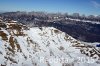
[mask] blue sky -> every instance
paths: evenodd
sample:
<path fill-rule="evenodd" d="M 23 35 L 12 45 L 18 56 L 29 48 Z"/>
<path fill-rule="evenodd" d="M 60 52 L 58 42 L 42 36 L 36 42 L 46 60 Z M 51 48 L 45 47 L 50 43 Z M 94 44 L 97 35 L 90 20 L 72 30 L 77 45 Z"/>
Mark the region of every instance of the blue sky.
<path fill-rule="evenodd" d="M 96 15 L 100 15 L 100 0 L 0 0 L 0 10 L 3 11 L 39 11 L 54 12 L 59 12 L 66 13 L 64 12 L 73 13 L 77 13 L 89 15 L 91 14 Z"/>

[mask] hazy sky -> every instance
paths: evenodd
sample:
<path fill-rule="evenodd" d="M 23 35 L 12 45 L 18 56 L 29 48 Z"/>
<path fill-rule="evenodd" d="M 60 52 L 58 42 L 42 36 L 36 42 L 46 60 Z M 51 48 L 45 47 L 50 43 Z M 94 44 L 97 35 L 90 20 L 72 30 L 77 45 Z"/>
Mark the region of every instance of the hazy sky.
<path fill-rule="evenodd" d="M 54 12 L 63 12 L 64 13 L 65 12 L 72 13 L 76 12 L 82 14 L 87 14 L 87 15 L 91 14 L 96 15 L 100 15 L 100 0 L 0 0 L 0 11 L 39 11 Z"/>

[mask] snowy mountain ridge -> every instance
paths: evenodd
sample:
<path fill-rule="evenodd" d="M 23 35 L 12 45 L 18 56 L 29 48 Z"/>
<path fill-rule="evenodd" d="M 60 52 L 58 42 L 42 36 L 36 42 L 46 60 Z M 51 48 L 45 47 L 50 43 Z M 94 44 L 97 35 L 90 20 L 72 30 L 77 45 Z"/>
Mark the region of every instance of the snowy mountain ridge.
<path fill-rule="evenodd" d="M 10 23 L 7 28 L 0 28 L 0 62 L 1 66 L 79 66 L 95 66 L 93 65 L 99 66 L 100 64 L 99 60 L 100 58 L 100 53 L 96 48 L 89 45 L 82 44 L 80 41 L 78 41 L 67 34 L 59 30 L 52 27 L 34 27 L 29 29 L 25 29 L 25 26 L 20 25 L 15 23 L 12 24 Z M 69 63 L 61 62 L 65 60 L 66 60 L 66 57 L 68 62 Z M 50 61 L 49 60 L 49 59 L 53 59 L 52 62 Z M 59 61 L 55 63 L 55 60 Z M 60 61 L 57 60 L 59 59 Z M 62 58 L 62 61 L 61 60 Z"/>

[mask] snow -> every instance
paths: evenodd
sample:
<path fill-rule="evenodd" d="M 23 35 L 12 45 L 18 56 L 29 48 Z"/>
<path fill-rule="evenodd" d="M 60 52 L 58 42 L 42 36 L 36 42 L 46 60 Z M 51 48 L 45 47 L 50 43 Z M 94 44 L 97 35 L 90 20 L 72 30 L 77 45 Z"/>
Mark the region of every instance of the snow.
<path fill-rule="evenodd" d="M 99 66 L 100 64 L 98 64 L 95 62 L 99 60 L 96 59 L 96 60 L 92 58 L 94 61 L 93 63 L 81 63 L 83 62 L 78 63 L 79 59 L 80 60 L 79 58 L 89 58 L 89 57 L 85 55 L 80 52 L 80 49 L 77 49 L 77 47 L 73 47 L 72 45 L 78 44 L 73 41 L 75 41 L 79 42 L 81 45 L 81 42 L 76 40 L 77 39 L 72 38 L 71 36 L 67 35 L 68 37 L 66 41 L 65 38 L 66 34 L 63 32 L 59 30 L 52 27 L 42 27 L 42 30 L 37 27 L 32 27 L 34 28 L 30 28 L 30 30 L 24 30 L 24 33 L 28 34 L 25 36 L 14 36 L 13 34 L 14 39 L 18 40 L 17 41 L 17 43 L 14 43 L 15 49 L 11 49 L 13 50 L 12 51 L 9 50 L 6 48 L 11 47 L 8 39 L 8 41 L 3 41 L 5 40 L 0 39 L 0 52 L 2 52 L 2 54 L 0 54 L 0 64 L 8 66 L 63 66 L 64 62 L 63 63 L 60 61 L 56 61 L 57 59 L 60 60 L 63 58 L 65 58 L 61 61 L 68 60 L 69 63 L 65 63 L 71 65 L 75 64 L 73 65 L 75 66 L 95 66 L 93 65 Z M 9 35 L 9 38 L 11 36 L 10 33 L 3 29 L 3 31 Z M 10 58 L 14 60 L 13 61 L 9 59 L 5 59 L 4 57 Z M 56 32 L 55 34 L 55 30 L 58 30 L 57 34 Z M 19 49 L 17 46 L 18 44 L 20 47 Z M 94 57 L 97 57 L 97 55 L 94 55 Z M 13 51 L 14 51 L 14 53 L 12 52 Z M 14 62 L 15 60 L 15 64 Z M 8 46 L 5 46 L 6 45 Z M 44 61 L 41 61 L 42 60 Z M 53 61 L 50 61 L 51 60 Z"/>
<path fill-rule="evenodd" d="M 71 20 L 84 22 L 95 24 L 100 24 L 100 22 L 87 20 L 75 19 L 70 18 L 66 18 L 67 21 L 68 19 Z"/>

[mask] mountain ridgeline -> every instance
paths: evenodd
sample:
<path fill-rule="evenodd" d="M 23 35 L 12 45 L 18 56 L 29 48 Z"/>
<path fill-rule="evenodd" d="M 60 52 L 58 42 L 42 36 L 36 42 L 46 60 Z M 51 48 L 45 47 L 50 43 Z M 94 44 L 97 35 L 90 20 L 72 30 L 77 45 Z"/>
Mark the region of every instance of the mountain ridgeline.
<path fill-rule="evenodd" d="M 100 42 L 100 33 L 99 35 L 100 31 L 100 18 L 99 14 L 98 16 L 89 15 L 89 16 L 82 15 L 81 17 L 78 13 L 74 13 L 73 15 L 68 15 L 67 13 L 65 14 L 57 13 L 53 13 L 37 12 L 27 12 L 29 13 L 25 12 L 21 12 L 17 11 L 19 12 L 8 12 L 0 14 L 1 18 L 2 16 L 4 21 L 7 20 L 12 19 L 10 20 L 15 20 L 30 27 L 34 27 L 36 26 L 41 27 L 45 26 L 54 27 L 64 32 L 65 32 L 75 38 L 81 41 L 90 42 Z"/>

